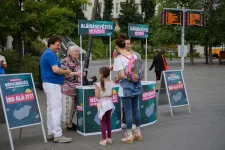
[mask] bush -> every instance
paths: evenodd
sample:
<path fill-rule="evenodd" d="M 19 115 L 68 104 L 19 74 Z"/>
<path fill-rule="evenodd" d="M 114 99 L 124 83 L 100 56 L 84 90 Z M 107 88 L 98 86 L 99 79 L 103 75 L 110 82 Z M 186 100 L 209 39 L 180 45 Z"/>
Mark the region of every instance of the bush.
<path fill-rule="evenodd" d="M 92 43 L 92 50 L 91 48 L 92 58 L 94 60 L 98 59 L 102 59 L 106 58 L 106 46 L 108 47 L 108 45 L 105 45 L 102 43 L 102 41 L 100 37 L 94 37 Z M 82 50 L 83 48 L 86 52 L 88 49 L 88 38 L 87 36 L 83 36 L 82 45 Z M 79 39 L 75 39 L 75 43 L 79 46 L 80 46 L 80 42 Z M 108 48 L 107 48 L 108 51 L 110 49 Z M 113 52 L 113 48 L 112 46 L 112 50 Z"/>
<path fill-rule="evenodd" d="M 23 63 L 24 69 L 24 73 L 32 73 L 35 83 L 39 81 L 39 57 L 35 56 L 32 56 L 31 54 L 28 54 L 24 55 Z M 7 66 L 6 73 L 8 74 L 19 73 L 19 57 L 18 53 L 14 50 L 9 50 L 5 51 L 0 51 L 0 54 L 4 56 L 7 62 Z"/>
<path fill-rule="evenodd" d="M 200 53 L 198 52 L 194 52 L 193 56 L 197 58 L 200 58 Z M 190 57 L 190 53 L 187 53 L 187 57 Z"/>

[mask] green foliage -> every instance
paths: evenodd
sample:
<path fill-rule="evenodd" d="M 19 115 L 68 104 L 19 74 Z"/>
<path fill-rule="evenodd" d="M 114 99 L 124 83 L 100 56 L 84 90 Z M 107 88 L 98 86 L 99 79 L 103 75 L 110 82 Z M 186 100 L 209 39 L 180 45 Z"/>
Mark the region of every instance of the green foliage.
<path fill-rule="evenodd" d="M 77 22 L 74 23 L 75 15 L 80 8 L 82 4 L 89 2 L 86 0 L 78 0 L 74 1 L 68 0 L 40 1 L 28 0 L 24 0 L 21 8 L 18 1 L 19 0 L 10 0 L 0 3 L 0 35 L 13 35 L 18 32 L 22 33 L 24 39 L 28 38 L 35 39 L 39 36 L 42 38 L 47 37 L 54 35 L 68 35 L 72 34 L 76 26 Z"/>
<path fill-rule="evenodd" d="M 150 19 L 154 16 L 155 12 L 156 2 L 152 0 L 141 0 L 141 4 L 142 12 L 145 13 L 144 22 L 147 23 L 149 19 Z"/>
<path fill-rule="evenodd" d="M 94 60 L 98 59 L 102 59 L 106 58 L 106 49 L 100 37 L 94 37 L 92 43 L 92 52 L 91 50 L 92 55 L 92 59 Z M 82 47 L 86 52 L 88 48 L 88 36 L 83 36 L 82 45 Z M 77 37 L 75 40 L 75 43 L 80 43 L 79 39 Z"/>
<path fill-rule="evenodd" d="M 118 22 L 120 29 L 121 32 L 126 33 L 128 32 L 128 23 L 133 23 L 138 24 L 143 23 L 142 18 L 142 16 L 138 13 L 136 8 L 135 5 L 134 0 L 129 0 L 131 1 L 126 0 L 126 2 L 125 3 L 121 3 L 121 8 L 120 12 L 121 14 L 119 15 Z"/>
<path fill-rule="evenodd" d="M 111 13 L 112 15 L 113 4 L 113 0 L 105 0 L 104 3 L 104 7 L 103 16 L 102 20 L 107 21 L 111 21 L 112 20 L 112 16 Z M 109 42 L 108 37 L 102 37 L 102 40 L 103 44 L 107 46 L 108 44 L 109 46 Z"/>
<path fill-rule="evenodd" d="M 39 57 L 33 56 L 31 54 L 28 54 L 24 55 L 23 63 L 24 67 L 24 73 L 32 73 L 35 82 L 38 82 L 39 78 Z M 6 51 L 0 51 L 0 54 L 4 56 L 7 62 L 7 66 L 6 73 L 9 74 L 18 73 L 19 71 L 19 60 L 18 53 L 14 50 L 8 50 Z"/>
<path fill-rule="evenodd" d="M 110 21 L 112 19 L 112 15 L 110 14 L 112 14 L 113 4 L 113 0 L 104 0 L 104 4 L 103 19 L 105 21 Z"/>
<path fill-rule="evenodd" d="M 46 46 L 41 42 L 37 40 L 33 41 L 31 43 L 31 49 L 35 51 L 35 52 L 39 52 L 42 53 L 46 48 Z"/>

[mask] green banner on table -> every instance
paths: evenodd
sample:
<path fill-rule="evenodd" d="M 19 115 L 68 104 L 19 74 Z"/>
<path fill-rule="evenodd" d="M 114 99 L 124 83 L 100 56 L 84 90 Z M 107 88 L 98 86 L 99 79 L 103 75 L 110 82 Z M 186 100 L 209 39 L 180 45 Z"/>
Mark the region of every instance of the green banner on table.
<path fill-rule="evenodd" d="M 78 89 L 78 109 L 77 113 L 78 125 L 78 131 L 82 132 L 84 135 L 87 134 L 91 135 L 100 132 L 100 120 L 97 115 L 98 111 L 97 110 L 97 100 L 95 97 L 94 89 L 90 89 L 92 88 L 88 89 Z M 112 97 L 114 105 L 115 105 L 115 109 L 111 117 L 111 121 L 112 129 L 113 130 L 121 129 L 121 109 L 120 100 L 118 96 L 118 87 L 115 87 L 113 90 L 113 97 Z"/>
<path fill-rule="evenodd" d="M 177 70 L 173 71 L 165 71 L 163 72 L 165 80 L 167 87 L 167 89 L 171 106 L 179 106 L 186 105 L 188 104 L 187 95 L 185 87 L 185 84 L 183 78 L 182 71 L 180 70 Z"/>
<path fill-rule="evenodd" d="M 129 23 L 128 26 L 128 35 L 129 37 L 144 38 L 148 38 L 149 34 L 149 26 L 142 24 L 133 24 Z"/>
<path fill-rule="evenodd" d="M 155 88 L 156 84 L 145 84 L 147 85 L 142 85 L 143 90 L 143 94 L 139 96 L 140 103 L 141 117 L 141 122 L 142 126 L 143 126 L 154 123 L 157 119 L 157 112 L 156 95 Z"/>
<path fill-rule="evenodd" d="M 84 131 L 84 121 L 83 108 L 84 104 L 83 106 L 84 103 L 83 98 L 83 89 L 78 89 L 76 90 L 77 98 L 77 121 L 78 127 L 77 125 L 77 130 L 83 133 Z"/>
<path fill-rule="evenodd" d="M 78 23 L 79 25 L 78 30 L 78 34 L 81 35 L 85 35 L 102 36 L 111 36 L 113 35 L 114 27 L 115 29 L 115 24 L 114 22 L 106 21 L 98 21 L 94 20 L 96 21 L 86 20 L 79 20 Z"/>

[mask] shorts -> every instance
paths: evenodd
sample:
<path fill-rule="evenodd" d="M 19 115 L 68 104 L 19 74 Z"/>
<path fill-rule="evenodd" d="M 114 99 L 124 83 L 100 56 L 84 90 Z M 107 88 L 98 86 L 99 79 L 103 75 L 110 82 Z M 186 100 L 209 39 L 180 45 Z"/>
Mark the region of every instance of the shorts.
<path fill-rule="evenodd" d="M 155 71 L 156 77 L 156 79 L 157 81 L 161 79 L 161 71 Z"/>

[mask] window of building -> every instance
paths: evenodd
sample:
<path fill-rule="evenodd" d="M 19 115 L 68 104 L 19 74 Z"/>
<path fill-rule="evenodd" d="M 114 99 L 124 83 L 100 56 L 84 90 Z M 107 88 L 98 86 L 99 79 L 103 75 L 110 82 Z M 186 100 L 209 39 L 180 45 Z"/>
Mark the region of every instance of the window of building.
<path fill-rule="evenodd" d="M 85 11 L 87 10 L 87 5 L 85 4 L 82 5 L 82 10 Z"/>
<path fill-rule="evenodd" d="M 138 11 L 139 9 L 139 4 L 135 4 L 135 7 Z"/>

